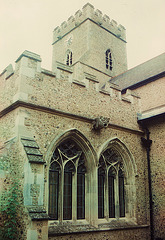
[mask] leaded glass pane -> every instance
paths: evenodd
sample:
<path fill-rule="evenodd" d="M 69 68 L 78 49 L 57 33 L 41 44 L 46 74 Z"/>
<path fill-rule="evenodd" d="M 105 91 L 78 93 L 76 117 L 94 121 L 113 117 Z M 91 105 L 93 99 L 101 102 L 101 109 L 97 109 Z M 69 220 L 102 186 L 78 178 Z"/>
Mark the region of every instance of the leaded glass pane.
<path fill-rule="evenodd" d="M 113 169 L 110 169 L 108 175 L 108 188 L 109 204 L 109 218 L 114 218 L 115 216 L 115 202 L 114 187 L 114 181 L 115 177 Z"/>
<path fill-rule="evenodd" d="M 51 166 L 49 173 L 49 216 L 54 219 L 58 219 L 58 208 L 59 192 L 59 174 L 60 170 L 59 166 L 55 161 Z"/>
<path fill-rule="evenodd" d="M 77 176 L 77 219 L 84 219 L 85 217 L 85 172 L 86 170 L 83 165 L 81 165 L 78 167 Z"/>
<path fill-rule="evenodd" d="M 98 218 L 104 218 L 104 185 L 105 173 L 104 169 L 100 167 L 98 170 Z"/>
<path fill-rule="evenodd" d="M 63 218 L 64 220 L 68 220 L 72 219 L 72 172 L 65 172 L 64 175 L 64 186 L 63 203 Z"/>
<path fill-rule="evenodd" d="M 124 188 L 124 176 L 122 170 L 119 170 L 119 205 L 120 213 L 120 217 L 125 217 L 125 203 Z"/>

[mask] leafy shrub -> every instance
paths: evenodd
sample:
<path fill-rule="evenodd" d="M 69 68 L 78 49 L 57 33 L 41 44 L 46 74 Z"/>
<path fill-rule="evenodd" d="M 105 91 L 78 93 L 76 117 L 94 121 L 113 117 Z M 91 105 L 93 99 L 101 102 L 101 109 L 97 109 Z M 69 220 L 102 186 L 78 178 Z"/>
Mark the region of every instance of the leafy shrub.
<path fill-rule="evenodd" d="M 19 226 L 18 222 L 19 202 L 19 183 L 15 181 L 13 182 L 11 182 L 7 188 L 6 188 L 2 194 L 0 204 L 0 208 L 1 224 L 0 239 L 6 240 L 13 239 L 18 239 L 18 226 Z"/>

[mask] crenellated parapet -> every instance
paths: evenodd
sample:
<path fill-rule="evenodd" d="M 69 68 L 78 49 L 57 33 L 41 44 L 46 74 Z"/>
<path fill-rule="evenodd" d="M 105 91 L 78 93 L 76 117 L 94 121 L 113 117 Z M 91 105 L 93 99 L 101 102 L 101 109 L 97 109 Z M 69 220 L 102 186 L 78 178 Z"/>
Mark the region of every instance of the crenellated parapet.
<path fill-rule="evenodd" d="M 100 92 L 104 94 L 109 94 L 111 98 L 114 98 L 126 103 L 137 105 L 139 108 L 140 106 L 140 98 L 133 90 L 127 89 L 126 94 L 122 94 L 122 89 L 116 84 L 112 83 L 108 81 L 109 82 L 106 82 L 102 87 L 101 85 Z"/>
<path fill-rule="evenodd" d="M 110 32 L 118 38 L 125 41 L 126 40 L 125 27 L 120 24 L 118 26 L 118 24 L 114 19 L 110 20 L 109 16 L 108 16 L 104 14 L 99 10 L 98 9 L 96 10 L 95 11 L 94 6 L 89 3 L 88 3 L 81 9 L 83 10 L 78 10 L 75 14 L 75 15 L 68 18 L 68 21 L 63 22 L 59 28 L 59 26 L 54 29 L 53 38 L 53 44 L 67 34 L 76 28 L 80 25 L 85 21 L 89 19 L 101 27 Z"/>
<path fill-rule="evenodd" d="M 73 66 L 66 66 L 66 65 L 59 62 L 58 62 L 57 66 L 56 78 L 62 80 L 66 80 L 72 84 L 74 90 L 77 91 L 74 89 L 74 85 L 77 85 L 80 89 L 84 88 L 93 95 L 98 94 L 99 97 L 106 96 L 107 100 L 108 98 L 115 101 L 121 102 L 121 104 L 125 104 L 129 107 L 128 105 L 136 105 L 138 109 L 140 105 L 140 97 L 132 90 L 127 90 L 126 94 L 121 94 L 122 90 L 117 84 L 111 83 L 108 80 L 103 86 L 101 82 L 102 82 L 100 78 L 87 72 L 83 72 L 82 74 L 82 78 L 81 80 L 74 77 L 75 76 L 74 73 L 76 70 L 76 64 Z M 77 63 L 77 65 L 79 64 L 81 63 Z M 79 92 L 77 92 L 78 96 Z"/>
<path fill-rule="evenodd" d="M 9 64 L 3 71 L 0 75 L 0 78 L 2 76 L 6 79 L 10 78 L 10 75 L 11 77 L 14 73 L 14 70 L 12 64 Z"/>
<path fill-rule="evenodd" d="M 42 68 L 41 63 L 42 59 L 41 59 L 40 55 L 25 50 L 19 57 L 16 61 L 15 73 L 11 65 L 6 68 L 1 75 L 7 74 L 6 76 L 8 80 L 2 90 L 5 96 L 1 96 L 1 101 L 5 102 L 4 106 L 17 101 L 28 101 L 33 102 L 33 100 L 38 104 L 43 95 L 44 97 L 44 104 L 46 99 L 50 100 L 52 96 L 54 102 L 54 95 L 50 96 L 49 91 L 55 91 L 57 96 L 58 94 L 56 89 L 59 83 L 61 88 L 60 91 L 66 92 L 66 88 L 74 94 L 75 98 L 79 97 L 80 92 L 85 90 L 92 96 L 98 95 L 98 97 L 102 97 L 108 99 L 120 101 L 129 104 L 138 104 L 139 98 L 135 93 L 130 90 L 128 90 L 124 96 L 121 94 L 121 90 L 117 84 L 111 83 L 107 81 L 103 84 L 103 79 L 104 75 L 100 73 L 100 76 L 96 71 L 91 72 L 91 68 L 83 68 L 84 66 L 80 61 L 71 66 L 58 62 L 56 63 L 57 67 L 56 72 L 53 72 Z M 9 91 L 11 96 L 10 97 L 8 93 L 8 101 L 10 102 L 5 101 L 5 97 Z M 14 91 L 13 86 L 17 86 Z M 13 74 L 13 78 L 9 77 Z M 107 79 L 110 77 L 106 76 Z M 6 80 L 4 79 L 2 82 Z"/>
<path fill-rule="evenodd" d="M 121 90 L 118 85 L 111 83 L 107 80 L 105 84 L 102 84 L 104 75 L 91 70 L 91 68 L 83 68 L 84 65 L 80 62 L 78 62 L 72 66 L 68 66 L 62 63 L 58 62 L 56 72 L 49 71 L 41 67 L 41 59 L 39 55 L 25 50 L 16 61 L 15 73 L 10 77 L 7 80 L 3 78 L 1 82 L 4 83 L 1 89 L 0 94 L 1 109 L 0 110 L 0 117 L 3 117 L 8 111 L 12 111 L 16 108 L 19 114 L 15 115 L 15 126 L 13 129 L 13 133 L 20 136 L 31 138 L 34 136 L 29 129 L 31 125 L 30 120 L 30 111 L 26 111 L 25 107 L 34 111 L 39 110 L 39 111 L 48 112 L 54 115 L 58 114 L 68 116 L 79 118 L 90 118 L 94 119 L 101 116 L 111 119 L 111 123 L 120 124 L 120 118 L 123 118 L 123 122 L 126 126 L 135 127 L 137 124 L 136 117 L 136 113 L 139 112 L 139 97 L 133 92 L 128 90 L 124 97 L 121 93 Z M 124 112 L 127 112 L 135 125 L 125 122 L 124 116 Z"/>

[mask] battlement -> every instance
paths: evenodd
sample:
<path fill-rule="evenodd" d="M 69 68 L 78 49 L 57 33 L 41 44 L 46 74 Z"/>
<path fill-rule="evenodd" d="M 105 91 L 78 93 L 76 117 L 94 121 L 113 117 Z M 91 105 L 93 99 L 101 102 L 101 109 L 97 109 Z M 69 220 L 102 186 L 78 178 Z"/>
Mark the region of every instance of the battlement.
<path fill-rule="evenodd" d="M 120 124 L 120 117 L 117 115 L 113 115 L 116 110 L 122 118 L 122 112 L 126 111 L 130 113 L 136 126 L 136 113 L 139 112 L 139 97 L 133 92 L 128 90 L 124 97 L 121 93 L 121 90 L 118 85 L 108 82 L 108 76 L 106 76 L 107 80 L 103 86 L 103 83 L 106 77 L 101 72 L 97 72 L 92 68 L 88 67 L 80 62 L 78 62 L 71 66 L 68 66 L 57 61 L 57 67 L 55 72 L 44 69 L 41 66 L 41 59 L 40 55 L 25 50 L 16 61 L 15 72 L 7 81 L 2 77 L 0 93 L 1 116 L 6 113 L 5 109 L 12 105 L 16 106 L 20 102 L 29 106 L 40 109 L 41 108 L 45 111 L 47 109 L 55 109 L 54 113 L 59 111 L 70 116 L 74 114 L 79 116 L 96 118 L 98 116 L 104 116 L 108 118 L 111 116 L 111 121 L 116 124 Z M 22 116 L 18 126 L 24 126 L 24 121 Z M 29 123 L 26 121 L 25 123 L 27 127 Z M 12 72 L 11 66 L 8 71 Z M 128 127 L 129 123 L 125 122 Z M 23 130 L 27 134 L 26 129 Z"/>
<path fill-rule="evenodd" d="M 7 79 L 14 74 L 14 72 L 12 64 L 9 64 L 3 71 L 0 75 L 0 77 L 4 75 L 4 78 Z"/>
<path fill-rule="evenodd" d="M 109 99 L 117 100 L 118 101 L 122 103 L 128 104 L 135 105 L 139 106 L 139 102 L 140 98 L 133 90 L 127 90 L 126 94 L 122 95 L 121 92 L 122 89 L 116 84 L 112 83 L 111 84 L 108 80 L 103 86 L 101 83 L 101 79 L 100 79 L 95 75 L 93 75 L 87 72 L 83 72 L 83 76 L 81 80 L 75 79 L 73 73 L 76 72 L 76 65 L 80 64 L 82 63 L 77 63 L 73 66 L 66 66 L 66 65 L 59 62 L 57 62 L 57 65 L 56 78 L 61 81 L 61 80 L 65 80 L 69 82 L 73 85 L 76 85 L 80 87 L 78 88 L 84 88 L 89 92 L 91 92 L 91 96 L 93 94 L 98 94 L 103 96 L 107 95 Z M 77 95 L 79 92 L 78 90 Z M 96 91 L 96 93 L 93 92 Z"/>
<path fill-rule="evenodd" d="M 121 95 L 121 90 L 117 84 L 111 83 L 107 80 L 103 85 L 102 80 L 104 74 L 99 71 L 100 75 L 96 71 L 91 72 L 90 66 L 85 65 L 85 68 L 83 63 L 78 62 L 71 66 L 61 63 L 57 61 L 56 63 L 57 67 L 56 72 L 54 72 L 41 68 L 41 64 L 42 60 L 38 54 L 25 50 L 16 60 L 15 73 L 21 76 L 21 78 L 17 78 L 13 81 L 18 81 L 21 86 L 20 88 L 22 92 L 17 94 L 13 97 L 13 101 L 18 100 L 18 98 L 22 100 L 27 100 L 28 98 L 29 91 L 33 92 L 33 88 L 26 85 L 24 81 L 20 82 L 20 79 L 23 79 L 25 77 L 29 79 L 33 79 L 33 83 L 37 81 L 44 82 L 43 86 L 43 90 L 41 87 L 39 91 L 44 91 L 45 87 L 45 81 L 42 80 L 47 78 L 45 76 L 53 77 L 52 78 L 53 83 L 55 77 L 57 82 L 65 81 L 69 83 L 74 87 L 75 84 L 81 88 L 84 88 L 93 95 L 95 90 L 99 94 L 104 95 L 108 95 L 111 99 L 115 99 L 124 102 L 136 104 L 139 97 L 132 91 L 128 89 L 124 96 Z M 12 65 L 9 65 L 0 75 L 5 79 L 10 78 L 10 76 L 14 74 L 14 71 Z M 11 81 L 8 81 L 9 86 Z M 106 78 L 110 78 L 107 75 Z"/>
<path fill-rule="evenodd" d="M 133 104 L 138 104 L 136 105 L 140 106 L 140 98 L 133 90 L 127 89 L 126 93 L 124 94 L 125 95 L 121 94 L 121 90 L 123 90 L 116 84 L 112 83 L 108 81 L 109 82 L 106 82 L 102 87 L 101 85 L 100 92 L 107 94 L 106 93 L 110 95 L 111 97 L 116 98 L 117 98 L 122 101 L 125 102 Z"/>
<path fill-rule="evenodd" d="M 18 58 L 15 62 L 17 63 L 22 57 L 26 57 L 40 62 L 42 61 L 40 55 L 37 54 L 29 51 L 25 50 Z"/>
<path fill-rule="evenodd" d="M 87 3 L 87 4 L 83 6 L 82 10 L 78 10 L 75 14 L 74 16 L 69 17 L 67 23 L 66 21 L 62 23 L 60 27 L 59 26 L 54 29 L 53 36 L 53 44 L 59 40 L 64 36 L 76 28 L 82 23 L 88 19 L 89 19 L 101 27 L 110 32 L 118 38 L 125 41 L 126 40 L 125 27 L 120 24 L 118 25 L 116 21 L 112 19 L 111 21 L 109 17 L 110 16 L 105 15 L 99 10 L 98 9 L 96 10 L 95 11 L 94 6 L 89 3 Z"/>

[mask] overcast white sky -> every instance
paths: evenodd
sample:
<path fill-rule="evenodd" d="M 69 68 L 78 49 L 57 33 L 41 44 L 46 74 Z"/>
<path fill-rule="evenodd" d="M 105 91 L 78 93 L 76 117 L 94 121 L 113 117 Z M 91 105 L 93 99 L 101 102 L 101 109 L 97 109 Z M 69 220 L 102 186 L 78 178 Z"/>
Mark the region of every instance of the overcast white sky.
<path fill-rule="evenodd" d="M 40 55 L 42 59 L 42 67 L 51 70 L 52 50 L 52 35 L 53 29 L 64 21 L 65 21 L 78 10 L 82 8 L 89 1 L 97 9 L 101 10 L 103 14 L 107 14 L 110 18 L 116 20 L 120 24 L 124 25 L 127 31 L 127 40 L 128 66 L 131 68 L 152 58 L 164 52 L 165 52 L 165 0 L 57 0 L 0 0 L 0 72 L 11 63 L 15 69 L 15 61 L 24 50 L 28 50 L 36 53 Z"/>

